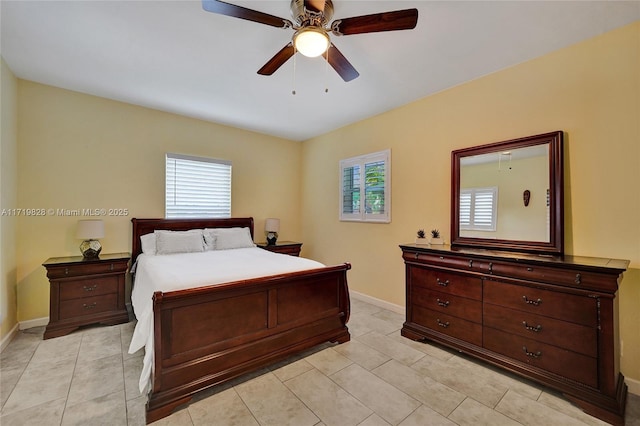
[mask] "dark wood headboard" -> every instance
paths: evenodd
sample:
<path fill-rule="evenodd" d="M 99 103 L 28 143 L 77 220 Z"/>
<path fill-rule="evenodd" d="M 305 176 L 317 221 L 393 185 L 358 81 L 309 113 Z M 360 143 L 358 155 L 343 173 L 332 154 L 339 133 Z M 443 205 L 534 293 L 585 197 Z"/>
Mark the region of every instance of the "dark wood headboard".
<path fill-rule="evenodd" d="M 245 227 L 249 227 L 252 239 L 254 235 L 254 222 L 251 216 L 246 218 L 230 218 L 222 219 L 218 218 L 188 219 L 140 219 L 134 218 L 131 220 L 133 225 L 132 252 L 132 261 L 133 263 L 142 252 L 140 236 L 159 230 L 183 231 L 193 229 L 216 228 Z"/>

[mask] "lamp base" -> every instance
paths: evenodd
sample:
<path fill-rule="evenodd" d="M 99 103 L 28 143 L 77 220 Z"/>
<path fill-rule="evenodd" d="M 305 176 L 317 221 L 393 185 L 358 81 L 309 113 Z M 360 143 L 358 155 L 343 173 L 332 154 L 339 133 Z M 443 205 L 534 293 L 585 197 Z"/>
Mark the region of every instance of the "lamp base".
<path fill-rule="evenodd" d="M 80 250 L 83 255 L 84 259 L 97 259 L 101 251 L 102 247 L 99 241 L 90 239 L 91 240 L 84 240 L 80 246 Z"/>
<path fill-rule="evenodd" d="M 267 241 L 267 245 L 275 245 L 278 237 L 277 233 L 272 232 L 268 232 L 267 235 L 266 239 Z"/>

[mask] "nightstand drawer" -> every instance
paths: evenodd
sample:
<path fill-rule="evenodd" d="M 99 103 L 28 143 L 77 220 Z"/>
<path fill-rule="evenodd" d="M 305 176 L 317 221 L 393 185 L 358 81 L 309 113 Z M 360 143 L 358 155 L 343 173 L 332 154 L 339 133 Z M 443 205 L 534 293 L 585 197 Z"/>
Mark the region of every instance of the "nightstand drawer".
<path fill-rule="evenodd" d="M 56 279 L 80 276 L 115 273 L 126 272 L 128 267 L 128 259 L 123 259 L 125 260 L 113 261 L 79 263 L 71 265 L 59 265 L 47 267 L 47 277 L 50 279 Z"/>
<path fill-rule="evenodd" d="M 88 277 L 82 280 L 62 282 L 60 285 L 60 301 L 89 297 L 118 292 L 119 276 L 108 276 L 110 277 L 94 278 Z"/>
<path fill-rule="evenodd" d="M 70 300 L 60 302 L 60 320 L 65 319 L 79 317 L 109 311 L 113 311 L 117 309 L 117 294 L 108 294 L 106 295 L 96 296 Z"/>

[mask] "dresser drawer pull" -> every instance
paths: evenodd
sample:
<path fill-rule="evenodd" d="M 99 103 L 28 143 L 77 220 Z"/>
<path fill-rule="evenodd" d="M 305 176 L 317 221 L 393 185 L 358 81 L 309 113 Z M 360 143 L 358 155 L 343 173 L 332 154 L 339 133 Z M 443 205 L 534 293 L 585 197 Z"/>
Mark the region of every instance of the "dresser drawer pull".
<path fill-rule="evenodd" d="M 98 287 L 98 286 L 99 285 L 95 284 L 91 286 L 83 286 L 84 291 L 89 292 L 95 291 Z"/>
<path fill-rule="evenodd" d="M 469 268 L 472 268 L 473 266 L 473 259 L 470 259 L 469 262 Z"/>
<path fill-rule="evenodd" d="M 95 302 L 91 304 L 83 304 L 83 308 L 89 310 L 87 309 L 92 309 L 96 307 L 97 306 L 97 302 Z"/>
<path fill-rule="evenodd" d="M 437 324 L 441 327 L 446 328 L 449 326 L 449 322 L 445 322 L 443 323 L 440 319 L 436 319 Z"/>
<path fill-rule="evenodd" d="M 574 282 L 577 284 L 581 284 L 581 274 L 577 273 Z"/>
<path fill-rule="evenodd" d="M 492 273 L 493 265 L 493 264 L 491 261 L 488 266 L 489 268 L 489 273 Z"/>
<path fill-rule="evenodd" d="M 436 278 L 437 284 L 441 286 L 445 287 L 449 285 L 449 280 L 442 281 L 438 278 Z"/>
<path fill-rule="evenodd" d="M 523 350 L 527 357 L 536 358 L 536 359 L 540 357 L 542 355 L 541 351 L 535 352 L 529 352 L 526 347 L 527 346 L 523 346 Z"/>
<path fill-rule="evenodd" d="M 537 300 L 532 300 L 527 298 L 527 296 L 522 296 L 523 300 L 526 304 L 537 306 L 538 306 L 542 303 L 542 299 L 538 298 Z"/>
<path fill-rule="evenodd" d="M 530 331 L 536 332 L 540 332 L 542 330 L 542 326 L 541 325 L 533 326 L 528 325 L 526 321 L 523 321 L 522 323 L 525 328 L 526 329 Z"/>
<path fill-rule="evenodd" d="M 437 302 L 437 304 L 442 307 L 449 307 L 447 306 L 451 303 L 448 301 L 443 301 L 445 302 L 441 301 L 438 297 Z"/>
<path fill-rule="evenodd" d="M 67 268 L 66 267 L 64 272 L 66 276 L 67 275 L 69 274 L 69 269 Z"/>

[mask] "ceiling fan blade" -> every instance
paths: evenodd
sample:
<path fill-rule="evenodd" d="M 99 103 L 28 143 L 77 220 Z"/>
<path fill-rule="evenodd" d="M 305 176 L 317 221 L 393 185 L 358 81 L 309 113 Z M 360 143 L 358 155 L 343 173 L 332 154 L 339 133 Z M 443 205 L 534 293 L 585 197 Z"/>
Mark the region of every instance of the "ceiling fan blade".
<path fill-rule="evenodd" d="M 295 54 L 295 50 L 292 43 L 289 43 L 271 58 L 258 72 L 258 74 L 263 75 L 272 75 L 278 69 L 290 58 Z"/>
<path fill-rule="evenodd" d="M 306 9 L 316 12 L 320 12 L 324 11 L 325 5 L 325 0 L 304 0 L 304 5 Z"/>
<path fill-rule="evenodd" d="M 358 71 L 356 70 L 346 58 L 332 43 L 327 52 L 323 53 L 323 57 L 328 60 L 329 63 L 334 69 L 342 78 L 346 83 L 358 77 L 359 75 Z"/>
<path fill-rule="evenodd" d="M 247 20 L 272 26 L 282 28 L 289 28 L 293 25 L 289 20 L 281 18 L 261 12 L 217 0 L 202 0 L 203 9 L 209 12 L 220 14 Z"/>
<path fill-rule="evenodd" d="M 346 35 L 367 33 L 389 31 L 413 29 L 417 25 L 418 13 L 418 9 L 410 9 L 353 17 L 334 21 L 331 28 L 334 34 L 339 35 Z"/>

